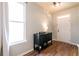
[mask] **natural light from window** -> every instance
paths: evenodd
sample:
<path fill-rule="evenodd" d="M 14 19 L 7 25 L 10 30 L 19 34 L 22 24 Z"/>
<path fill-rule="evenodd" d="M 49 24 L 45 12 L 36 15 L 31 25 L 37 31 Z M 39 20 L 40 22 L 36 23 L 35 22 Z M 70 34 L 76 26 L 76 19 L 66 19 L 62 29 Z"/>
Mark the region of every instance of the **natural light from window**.
<path fill-rule="evenodd" d="M 24 14 L 25 16 L 24 12 L 25 14 L 24 7 L 26 7 L 22 4 L 17 2 L 15 3 L 8 3 L 9 11 L 9 22 L 8 20 L 9 26 L 9 45 L 15 44 L 19 42 L 25 41 L 24 34 L 24 23 L 25 19 Z"/>

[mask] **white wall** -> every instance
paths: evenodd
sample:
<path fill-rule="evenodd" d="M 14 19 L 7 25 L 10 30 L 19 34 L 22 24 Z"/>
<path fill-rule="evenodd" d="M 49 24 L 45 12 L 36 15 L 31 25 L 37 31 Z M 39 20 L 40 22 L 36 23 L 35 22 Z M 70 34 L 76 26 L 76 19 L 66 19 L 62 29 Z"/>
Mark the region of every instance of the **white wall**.
<path fill-rule="evenodd" d="M 0 2 L 0 56 L 1 54 L 1 10 L 2 12 L 1 7 L 2 6 Z"/>
<path fill-rule="evenodd" d="M 59 16 L 69 14 L 70 14 L 71 26 L 71 38 L 70 42 L 74 43 L 79 44 L 79 7 L 75 7 L 73 8 L 68 9 L 55 13 L 56 14 L 51 14 L 53 15 L 54 25 L 55 30 L 54 31 L 56 35 L 55 39 L 56 37 L 57 39 L 57 18 L 56 20 L 57 16 Z"/>
<path fill-rule="evenodd" d="M 52 23 L 52 18 L 50 14 L 47 13 L 47 11 L 43 11 L 39 6 L 34 3 L 28 3 L 26 9 L 26 15 L 27 13 L 26 18 L 26 24 L 27 22 L 26 29 L 26 34 L 27 32 L 26 36 L 27 42 L 19 43 L 21 44 L 14 45 L 10 47 L 10 55 L 18 55 L 26 51 L 33 49 L 33 34 L 37 32 L 44 31 L 44 28 L 42 26 L 43 23 L 47 23 L 48 25 L 47 24 L 48 28 L 47 32 L 52 32 L 53 26 L 52 28 L 52 24 L 51 21 Z"/>
<path fill-rule="evenodd" d="M 79 44 L 79 7 L 77 7 L 75 11 L 71 12 L 74 13 L 72 15 L 71 28 L 72 28 L 71 31 L 71 37 L 72 35 L 71 40 L 73 42 Z"/>

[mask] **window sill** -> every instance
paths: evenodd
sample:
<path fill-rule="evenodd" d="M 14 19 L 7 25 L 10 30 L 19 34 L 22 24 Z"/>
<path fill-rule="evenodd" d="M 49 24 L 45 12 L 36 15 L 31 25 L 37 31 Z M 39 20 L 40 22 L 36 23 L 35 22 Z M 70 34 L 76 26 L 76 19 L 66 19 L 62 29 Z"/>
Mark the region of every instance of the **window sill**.
<path fill-rule="evenodd" d="M 27 40 L 23 40 L 21 41 L 20 41 L 9 43 L 9 46 L 11 46 L 23 43 L 23 42 L 27 42 Z"/>

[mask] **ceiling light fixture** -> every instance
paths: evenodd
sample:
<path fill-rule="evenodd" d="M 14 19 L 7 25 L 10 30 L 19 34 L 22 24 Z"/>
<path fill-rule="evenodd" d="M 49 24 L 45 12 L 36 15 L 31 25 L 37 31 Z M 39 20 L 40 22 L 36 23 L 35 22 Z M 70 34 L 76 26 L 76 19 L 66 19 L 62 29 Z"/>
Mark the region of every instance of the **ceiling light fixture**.
<path fill-rule="evenodd" d="M 60 2 L 53 2 L 53 5 L 57 7 L 60 6 Z"/>

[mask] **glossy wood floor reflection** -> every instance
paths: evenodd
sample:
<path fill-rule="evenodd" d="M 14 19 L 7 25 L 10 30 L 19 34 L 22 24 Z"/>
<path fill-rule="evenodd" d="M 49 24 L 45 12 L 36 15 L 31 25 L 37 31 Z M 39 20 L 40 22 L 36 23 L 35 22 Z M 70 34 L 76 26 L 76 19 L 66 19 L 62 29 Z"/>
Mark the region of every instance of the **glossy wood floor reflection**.
<path fill-rule="evenodd" d="M 78 47 L 77 46 L 66 43 L 57 41 L 53 41 L 53 44 L 49 46 L 45 49 L 41 51 L 41 53 L 36 52 L 38 51 L 33 51 L 23 56 L 77 56 L 78 54 Z"/>

